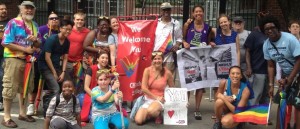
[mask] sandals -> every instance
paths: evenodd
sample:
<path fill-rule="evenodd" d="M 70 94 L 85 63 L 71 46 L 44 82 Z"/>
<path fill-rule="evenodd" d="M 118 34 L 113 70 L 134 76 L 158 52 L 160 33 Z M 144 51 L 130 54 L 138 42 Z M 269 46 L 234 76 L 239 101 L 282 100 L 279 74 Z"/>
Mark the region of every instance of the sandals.
<path fill-rule="evenodd" d="M 17 128 L 18 126 L 14 121 L 10 119 L 7 121 L 6 122 L 3 118 L 3 121 L 1 123 L 2 125 L 7 127 L 10 128 Z"/>
<path fill-rule="evenodd" d="M 201 111 L 195 111 L 194 114 L 195 119 L 198 120 L 202 120 L 202 116 L 200 112 Z"/>
<path fill-rule="evenodd" d="M 155 120 L 155 123 L 158 124 L 162 124 L 163 123 L 163 119 L 162 116 L 158 116 Z"/>

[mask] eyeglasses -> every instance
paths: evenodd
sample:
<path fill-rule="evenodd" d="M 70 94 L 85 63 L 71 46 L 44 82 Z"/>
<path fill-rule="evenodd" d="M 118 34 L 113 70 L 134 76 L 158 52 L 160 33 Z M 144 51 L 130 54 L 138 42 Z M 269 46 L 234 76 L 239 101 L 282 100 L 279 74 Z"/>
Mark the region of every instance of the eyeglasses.
<path fill-rule="evenodd" d="M 60 18 L 56 17 L 50 17 L 49 20 L 58 20 Z"/>
<path fill-rule="evenodd" d="M 98 19 L 108 19 L 110 18 L 105 16 L 102 16 L 98 17 Z"/>
<path fill-rule="evenodd" d="M 66 29 L 65 30 L 70 32 L 72 29 L 73 28 L 62 27 L 62 29 Z"/>
<path fill-rule="evenodd" d="M 277 29 L 276 26 L 271 26 L 263 29 L 265 30 L 266 31 Z"/>
<path fill-rule="evenodd" d="M 152 52 L 152 56 L 154 56 L 159 55 L 159 56 L 163 55 L 163 52 L 159 51 L 154 51 L 156 52 Z"/>

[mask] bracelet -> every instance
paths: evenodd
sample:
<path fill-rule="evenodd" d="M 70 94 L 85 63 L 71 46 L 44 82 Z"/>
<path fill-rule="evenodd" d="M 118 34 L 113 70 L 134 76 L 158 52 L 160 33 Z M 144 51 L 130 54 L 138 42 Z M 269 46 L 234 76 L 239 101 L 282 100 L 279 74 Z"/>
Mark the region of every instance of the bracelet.
<path fill-rule="evenodd" d="M 109 90 L 113 93 L 117 92 L 115 90 L 111 89 Z"/>

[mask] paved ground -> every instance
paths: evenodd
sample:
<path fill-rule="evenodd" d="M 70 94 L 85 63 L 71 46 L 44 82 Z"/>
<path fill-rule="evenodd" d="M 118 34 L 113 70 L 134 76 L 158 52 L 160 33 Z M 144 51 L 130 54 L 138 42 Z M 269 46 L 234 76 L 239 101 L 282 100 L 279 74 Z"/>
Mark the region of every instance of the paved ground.
<path fill-rule="evenodd" d="M 162 125 L 158 125 L 153 122 L 146 123 L 145 125 L 141 126 L 137 126 L 135 123 L 131 122 L 130 125 L 130 129 L 155 129 L 153 128 L 162 129 L 181 129 L 185 128 L 190 129 L 211 129 L 213 125 L 214 121 L 210 118 L 213 113 L 213 103 L 206 99 L 203 99 L 201 105 L 201 111 L 203 119 L 201 120 L 195 120 L 193 116 L 194 106 L 194 96 L 191 96 L 190 105 L 188 113 L 188 125 L 186 126 L 178 126 Z M 16 100 L 15 100 L 13 104 L 12 113 L 14 114 L 13 116 L 13 120 L 19 125 L 18 129 L 43 129 L 43 118 L 39 115 L 36 123 L 29 123 L 17 120 L 18 114 L 18 104 Z M 255 125 L 257 126 L 247 124 L 245 129 L 275 129 L 274 125 L 272 126 L 268 126 L 268 127 L 261 125 Z M 273 104 L 272 108 L 271 109 L 271 120 L 274 124 L 276 116 L 275 113 L 276 104 Z M 93 128 L 91 124 L 87 124 L 83 129 L 91 129 Z M 0 119 L 2 122 L 3 116 L 3 112 L 0 112 Z M 9 129 L 5 127 L 4 127 L 0 124 L 0 129 Z M 209 92 L 207 92 L 204 97 L 205 98 L 209 96 Z"/>

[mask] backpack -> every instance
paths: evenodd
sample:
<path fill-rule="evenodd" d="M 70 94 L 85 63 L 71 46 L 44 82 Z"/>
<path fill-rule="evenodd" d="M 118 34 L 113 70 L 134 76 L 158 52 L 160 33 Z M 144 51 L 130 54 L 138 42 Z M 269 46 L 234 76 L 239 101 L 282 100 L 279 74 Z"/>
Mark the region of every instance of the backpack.
<path fill-rule="evenodd" d="M 56 102 L 53 114 L 54 114 L 55 111 L 57 106 L 59 105 L 60 101 L 60 94 L 57 94 L 56 97 Z M 72 94 L 73 102 L 73 113 L 75 113 L 76 103 L 76 99 L 75 95 Z"/>

